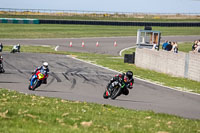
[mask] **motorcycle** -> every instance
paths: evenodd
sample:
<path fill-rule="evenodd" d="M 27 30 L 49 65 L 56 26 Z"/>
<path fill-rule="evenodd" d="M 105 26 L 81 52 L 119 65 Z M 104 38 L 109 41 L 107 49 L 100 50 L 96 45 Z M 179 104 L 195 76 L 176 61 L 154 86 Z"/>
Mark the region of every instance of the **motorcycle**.
<path fill-rule="evenodd" d="M 30 83 L 28 88 L 30 89 L 28 90 L 33 90 L 33 91 L 41 85 L 43 81 L 46 77 L 47 76 L 39 71 L 41 70 L 38 71 L 34 74 L 32 76 L 30 80 Z"/>
<path fill-rule="evenodd" d="M 124 90 L 126 86 L 125 83 L 122 83 L 122 84 L 117 81 L 113 81 L 115 82 L 110 83 L 106 89 L 103 95 L 104 98 L 107 99 L 110 97 L 113 101 L 115 99 L 122 94 L 123 88 Z"/>
<path fill-rule="evenodd" d="M 16 53 L 16 52 L 20 53 L 20 47 L 16 45 L 14 45 L 10 53 Z"/>

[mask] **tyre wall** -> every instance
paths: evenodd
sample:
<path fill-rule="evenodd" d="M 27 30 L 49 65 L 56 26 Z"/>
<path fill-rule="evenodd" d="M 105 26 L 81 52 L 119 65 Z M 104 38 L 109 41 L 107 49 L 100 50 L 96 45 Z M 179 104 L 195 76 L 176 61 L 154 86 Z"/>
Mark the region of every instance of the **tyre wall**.
<path fill-rule="evenodd" d="M 126 22 L 118 21 L 120 22 L 114 21 L 101 21 L 77 20 L 49 20 L 43 19 L 45 20 L 34 19 L 30 19 L 12 18 L 0 18 L 0 23 L 8 23 L 25 24 L 75 24 L 92 25 L 105 25 L 122 26 L 152 26 L 169 27 L 198 27 L 200 26 L 200 22 Z"/>
<path fill-rule="evenodd" d="M 105 25 L 122 26 L 153 26 L 170 27 L 199 27 L 200 25 L 200 23 L 198 22 L 124 22 L 108 21 L 92 21 L 76 20 L 40 20 L 40 24 L 76 24 L 93 25 Z"/>

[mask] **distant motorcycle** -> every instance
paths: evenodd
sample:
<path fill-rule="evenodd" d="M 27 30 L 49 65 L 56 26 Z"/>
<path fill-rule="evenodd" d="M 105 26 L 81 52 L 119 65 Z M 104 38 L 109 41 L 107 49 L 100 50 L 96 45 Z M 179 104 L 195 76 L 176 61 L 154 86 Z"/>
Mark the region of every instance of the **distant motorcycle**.
<path fill-rule="evenodd" d="M 123 82 L 122 84 L 117 81 L 113 81 L 115 82 L 110 83 L 106 89 L 103 95 L 104 98 L 106 99 L 110 97 L 110 98 L 114 100 L 115 99 L 119 96 L 120 96 L 123 90 L 123 88 L 124 90 L 126 86 Z M 105 95 L 108 95 L 106 93 L 110 94 L 109 95 L 109 97 Z M 114 85 L 115 86 L 112 85 L 113 83 Z"/>
<path fill-rule="evenodd" d="M 47 76 L 39 71 L 41 70 L 38 71 L 34 74 L 32 76 L 30 80 L 30 83 L 28 88 L 30 89 L 28 90 L 33 90 L 33 91 L 40 86 L 43 82 L 43 81 L 46 77 Z"/>
<path fill-rule="evenodd" d="M 14 45 L 10 53 L 13 53 L 20 52 L 20 45 L 18 44 L 19 45 Z"/>

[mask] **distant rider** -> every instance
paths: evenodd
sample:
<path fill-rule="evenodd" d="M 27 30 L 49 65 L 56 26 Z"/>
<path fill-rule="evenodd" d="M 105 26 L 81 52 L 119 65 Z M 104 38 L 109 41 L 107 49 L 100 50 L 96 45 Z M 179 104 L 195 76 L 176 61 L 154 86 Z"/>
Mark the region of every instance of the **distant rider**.
<path fill-rule="evenodd" d="M 0 43 L 0 52 L 4 51 L 3 50 L 3 45 L 4 44 Z"/>
<path fill-rule="evenodd" d="M 18 45 L 14 45 L 12 49 L 11 53 L 20 52 L 20 44 L 16 44 Z"/>
<path fill-rule="evenodd" d="M 39 70 L 40 72 L 40 73 L 44 74 L 46 78 L 42 81 L 43 84 L 47 84 L 47 80 L 49 73 L 48 63 L 46 62 L 44 62 L 42 66 L 39 67 L 34 70 L 33 75 L 37 73 Z M 31 80 L 31 79 L 30 78 L 30 80 Z"/>
<path fill-rule="evenodd" d="M 127 95 L 129 94 L 129 90 L 127 89 L 132 89 L 134 81 L 133 76 L 133 72 L 131 71 L 126 71 L 128 72 L 117 75 L 111 79 L 109 83 L 107 84 L 110 85 L 111 83 L 114 88 L 116 82 L 113 81 L 118 81 L 119 83 L 124 84 L 127 86 L 125 87 L 124 88 L 122 94 Z M 109 97 L 109 95 L 108 91 L 111 91 L 109 90 L 104 93 L 104 97 Z M 108 86 L 107 87 L 108 89 Z"/>
<path fill-rule="evenodd" d="M 3 58 L 1 54 L 0 56 L 0 64 L 4 63 L 3 62 Z"/>
<path fill-rule="evenodd" d="M 4 73 L 5 71 L 3 67 L 3 58 L 1 54 L 0 57 L 0 73 Z"/>

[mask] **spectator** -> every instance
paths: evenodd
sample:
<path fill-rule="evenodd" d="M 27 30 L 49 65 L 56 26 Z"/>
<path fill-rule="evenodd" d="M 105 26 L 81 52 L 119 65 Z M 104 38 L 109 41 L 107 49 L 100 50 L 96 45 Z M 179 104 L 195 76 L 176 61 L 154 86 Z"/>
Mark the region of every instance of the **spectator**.
<path fill-rule="evenodd" d="M 200 39 L 195 50 L 195 52 L 196 52 L 200 53 Z"/>
<path fill-rule="evenodd" d="M 198 45 L 197 46 L 198 42 L 197 40 L 193 42 L 195 43 L 192 45 L 192 51 L 196 51 L 194 50 L 196 49 Z"/>
<path fill-rule="evenodd" d="M 172 47 L 171 51 L 175 53 L 178 53 L 178 46 L 177 42 L 174 42 L 172 43 Z"/>
<path fill-rule="evenodd" d="M 158 46 L 155 41 L 154 43 L 153 41 L 153 45 L 152 50 L 156 50 L 157 49 L 158 51 Z"/>
<path fill-rule="evenodd" d="M 166 46 L 168 45 L 168 41 L 166 40 L 164 44 L 163 42 L 162 49 L 165 50 L 166 50 Z"/>
<path fill-rule="evenodd" d="M 3 45 L 4 44 L 0 43 L 0 52 L 4 51 L 3 50 Z"/>
<path fill-rule="evenodd" d="M 165 50 L 170 51 L 171 51 L 172 47 L 171 42 L 169 42 L 165 49 Z"/>

